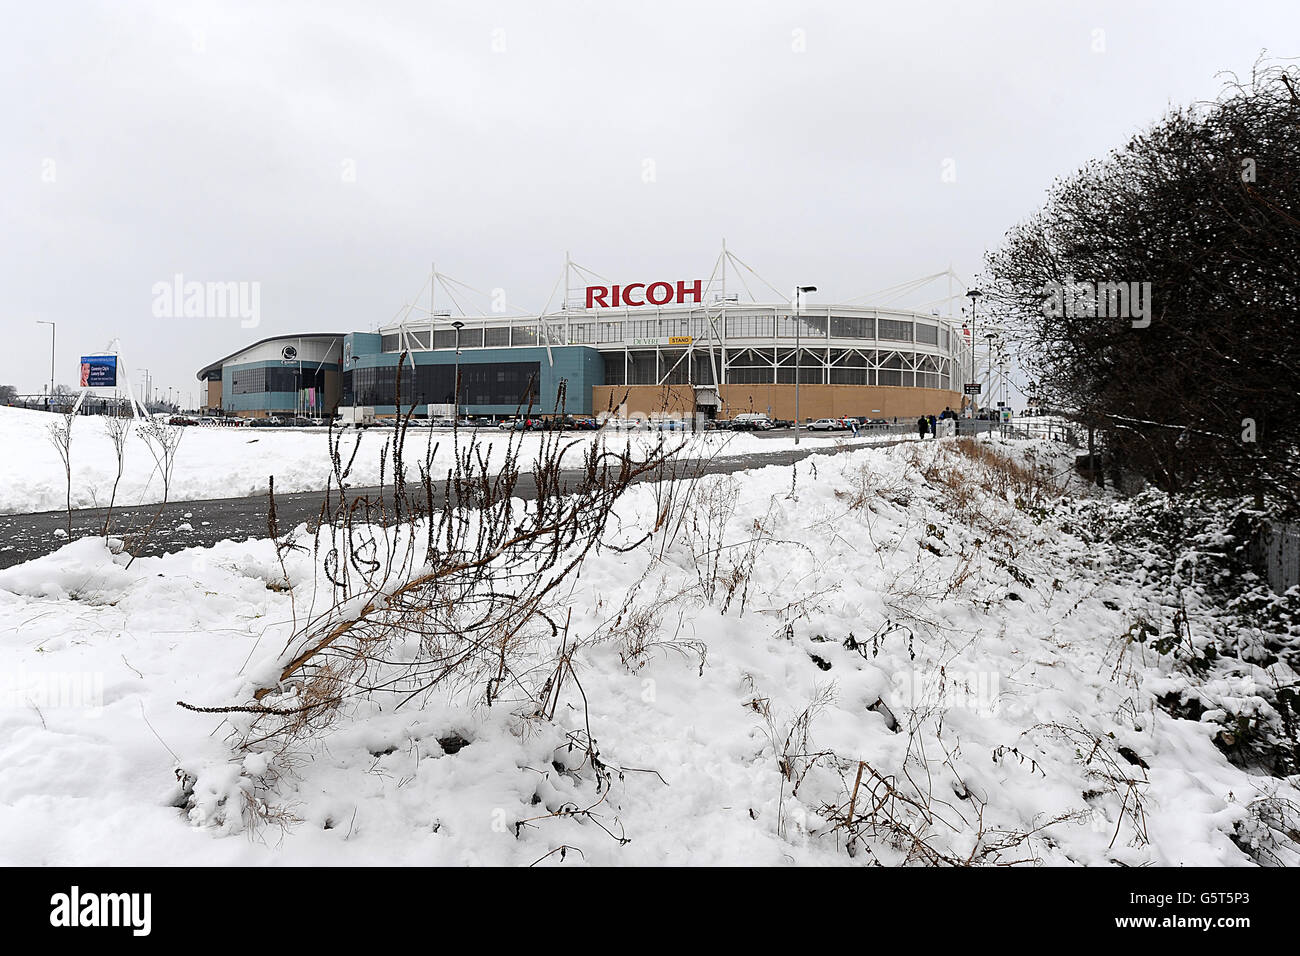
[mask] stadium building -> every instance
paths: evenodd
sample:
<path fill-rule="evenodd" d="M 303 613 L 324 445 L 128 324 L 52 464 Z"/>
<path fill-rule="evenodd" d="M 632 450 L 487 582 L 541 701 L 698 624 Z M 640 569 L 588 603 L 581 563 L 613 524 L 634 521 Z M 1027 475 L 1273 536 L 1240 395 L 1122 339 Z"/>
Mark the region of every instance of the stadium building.
<path fill-rule="evenodd" d="M 764 302 L 727 288 L 727 265 L 745 265 L 724 250 L 711 278 L 612 284 L 567 261 L 561 307 L 536 313 L 467 312 L 459 307 L 469 287 L 436 272 L 430 273 L 428 309 L 408 306 L 400 317 L 375 331 L 286 335 L 265 339 L 199 370 L 198 377 L 208 383 L 208 409 L 241 415 L 333 415 L 340 406 L 371 406 L 378 415 L 391 415 L 415 402 L 417 415 L 427 414 L 431 405 L 454 405 L 456 366 L 461 370 L 459 404 L 462 415 L 509 416 L 530 405 L 534 414 L 552 414 L 563 396 L 564 412 L 587 415 L 622 409 L 629 414 L 698 413 L 725 418 L 755 411 L 777 419 L 795 419 L 795 379 L 799 381 L 799 419 L 847 416 L 903 418 L 963 407 L 962 382 L 972 381 L 973 357 L 968 331 L 949 317 L 884 307 L 803 303 L 797 309 L 776 295 Z M 437 311 L 435 293 L 441 289 L 458 311 Z"/>
<path fill-rule="evenodd" d="M 336 414 L 340 399 L 343 347 L 346 336 L 342 333 L 306 333 L 276 336 L 260 340 L 199 370 L 196 377 L 206 384 L 204 411 L 252 417 L 281 416 L 327 417 Z"/>

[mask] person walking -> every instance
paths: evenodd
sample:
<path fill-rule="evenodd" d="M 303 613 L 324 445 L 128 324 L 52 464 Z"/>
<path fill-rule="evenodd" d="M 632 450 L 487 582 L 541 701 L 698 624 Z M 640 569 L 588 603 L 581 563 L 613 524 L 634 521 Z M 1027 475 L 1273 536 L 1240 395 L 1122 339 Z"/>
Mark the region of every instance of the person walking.
<path fill-rule="evenodd" d="M 929 425 L 928 419 L 923 415 L 918 418 L 917 424 L 918 436 L 922 441 L 926 436 Z"/>
<path fill-rule="evenodd" d="M 849 419 L 854 439 L 857 439 L 859 432 L 859 423 L 857 417 L 853 417 Z"/>

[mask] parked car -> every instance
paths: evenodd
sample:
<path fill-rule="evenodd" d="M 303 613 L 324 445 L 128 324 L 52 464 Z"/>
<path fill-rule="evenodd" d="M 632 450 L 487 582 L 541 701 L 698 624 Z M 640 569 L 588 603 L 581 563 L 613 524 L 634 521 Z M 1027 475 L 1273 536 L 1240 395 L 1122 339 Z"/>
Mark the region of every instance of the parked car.
<path fill-rule="evenodd" d="M 808 430 L 819 430 L 832 431 L 845 430 L 847 427 L 843 421 L 837 419 L 823 418 L 809 423 L 807 426 Z"/>
<path fill-rule="evenodd" d="M 766 415 L 745 413 L 736 416 L 732 421 L 732 430 L 769 430 L 774 426 Z"/>
<path fill-rule="evenodd" d="M 198 421 L 187 416 L 176 415 L 169 418 L 168 423 L 171 425 L 184 426 L 193 425 L 197 425 Z"/>

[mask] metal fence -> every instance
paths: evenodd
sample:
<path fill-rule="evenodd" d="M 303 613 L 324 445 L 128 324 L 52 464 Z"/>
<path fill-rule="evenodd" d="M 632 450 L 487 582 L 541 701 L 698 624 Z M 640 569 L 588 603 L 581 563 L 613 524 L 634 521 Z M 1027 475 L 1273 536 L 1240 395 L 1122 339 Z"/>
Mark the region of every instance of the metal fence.
<path fill-rule="evenodd" d="M 1300 584 L 1300 523 L 1273 523 L 1263 532 L 1261 541 L 1268 582 L 1272 590 L 1280 594 Z"/>
<path fill-rule="evenodd" d="M 11 407 L 62 414 L 67 414 L 76 406 L 77 394 L 56 394 L 51 401 L 46 395 L 18 395 L 4 403 L 7 407 Z M 130 401 L 124 397 L 117 398 L 88 395 L 83 401 L 78 410 L 79 415 L 99 415 L 119 417 L 130 417 L 133 413 Z M 160 406 L 155 402 L 153 407 L 162 410 L 170 410 L 170 406 Z"/>
<path fill-rule="evenodd" d="M 1079 445 L 1076 426 L 1055 421 L 1039 421 L 1031 418 L 998 425 L 999 433 L 1005 437 L 1036 439 L 1043 439 L 1065 443 L 1075 446 Z"/>

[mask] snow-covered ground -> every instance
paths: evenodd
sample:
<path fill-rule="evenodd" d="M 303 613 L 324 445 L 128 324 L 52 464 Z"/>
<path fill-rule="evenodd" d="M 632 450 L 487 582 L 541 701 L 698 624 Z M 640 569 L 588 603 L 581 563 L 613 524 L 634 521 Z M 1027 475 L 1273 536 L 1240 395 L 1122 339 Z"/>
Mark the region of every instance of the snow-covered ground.
<path fill-rule="evenodd" d="M 0 863 L 15 864 L 645 864 L 904 863 L 908 845 L 944 859 L 1062 864 L 1247 866 L 1252 861 L 1229 837 L 1261 793 L 1296 800 L 1294 787 L 1233 766 L 1213 744 L 1214 724 L 1174 718 L 1153 703 L 1174 675 L 1174 659 L 1121 641 L 1149 600 L 1114 575 L 1109 554 L 1066 530 L 1056 508 L 979 488 L 978 463 L 943 441 L 854 452 L 701 481 L 700 499 L 735 542 L 757 542 L 757 561 L 729 605 L 702 584 L 700 536 L 687 534 L 666 547 L 591 554 L 567 603 L 574 672 L 551 722 L 483 704 L 481 693 L 447 694 L 406 709 L 367 700 L 350 703 L 332 727 L 279 753 L 234 750 L 228 736 L 241 717 L 193 713 L 175 704 L 242 705 L 280 663 L 314 573 L 311 550 L 285 554 L 292 597 L 271 541 L 231 543 L 126 563 L 89 538 L 0 574 L 0 668 L 8 679 L 0 717 Z M 628 536 L 654 523 L 655 488 L 635 486 L 617 508 Z M 1069 458 L 1043 442 L 996 445 L 1057 477 L 1069 471 Z M 628 601 L 650 641 L 640 654 L 609 622 Z M 610 772 L 607 787 L 571 742 L 589 729 Z M 187 435 L 186 442 L 243 442 L 257 433 Z M 744 547 L 723 559 L 723 573 L 741 566 Z"/>
<path fill-rule="evenodd" d="M 279 493 L 324 489 L 332 467 L 326 430 L 187 427 L 179 445 L 170 490 L 171 501 L 265 494 L 272 474 Z M 68 482 L 63 463 L 49 437 L 49 426 L 61 417 L 38 411 L 0 407 L 0 447 L 18 452 L 0 456 L 0 513 L 21 513 L 64 508 Z M 102 418 L 80 415 L 74 420 L 72 446 L 72 507 L 77 508 L 108 504 L 118 464 Z M 669 441 L 687 440 L 687 454 L 703 456 L 774 452 L 793 447 L 793 438 L 761 438 L 745 433 L 706 432 L 693 434 L 648 432 L 613 432 L 609 441 L 644 449 L 663 437 Z M 126 450 L 124 473 L 117 492 L 117 505 L 131 505 L 161 501 L 164 491 L 154 459 L 140 436 L 132 433 Z M 345 458 L 356 440 L 363 444 L 350 480 L 357 487 L 380 481 L 380 448 L 394 436 L 391 429 L 381 428 L 345 435 L 342 446 Z M 446 467 L 453 459 L 451 431 L 412 428 L 407 439 L 407 462 L 419 459 L 435 445 L 434 463 Z M 510 434 L 492 427 L 479 432 L 477 443 L 489 460 L 500 455 L 510 440 Z M 528 467 L 543 439 L 537 432 L 516 437 L 524 467 Z M 800 439 L 806 447 L 834 444 L 845 435 L 809 434 Z M 577 431 L 566 436 L 589 442 L 595 433 Z M 890 436 L 861 436 L 857 442 L 877 441 Z M 412 464 L 409 477 L 417 478 Z"/>

